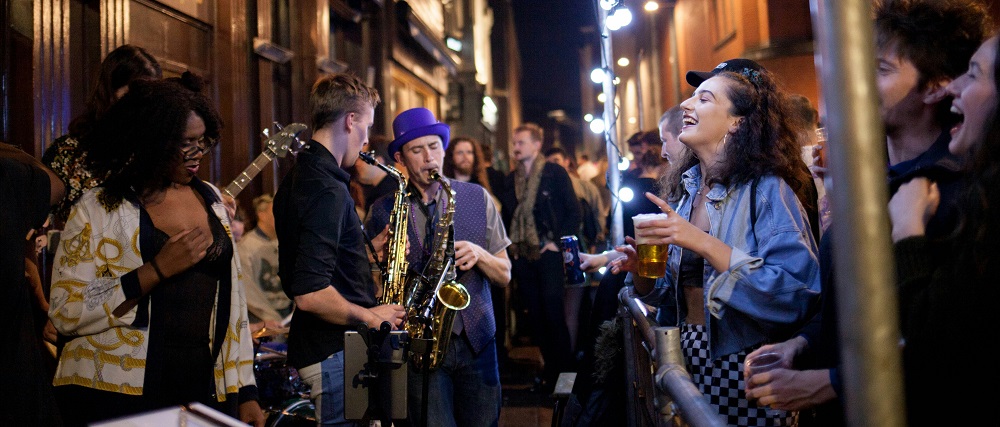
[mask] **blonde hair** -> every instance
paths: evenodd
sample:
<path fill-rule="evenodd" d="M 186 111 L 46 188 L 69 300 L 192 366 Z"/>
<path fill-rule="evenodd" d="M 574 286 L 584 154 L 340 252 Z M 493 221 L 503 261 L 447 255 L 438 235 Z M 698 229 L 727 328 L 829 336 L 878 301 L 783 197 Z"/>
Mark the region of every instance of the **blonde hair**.
<path fill-rule="evenodd" d="M 321 77 L 313 85 L 310 96 L 310 103 L 312 114 L 312 130 L 316 131 L 338 120 L 349 112 L 361 112 L 363 108 L 368 107 L 375 108 L 381 100 L 377 90 L 363 83 L 357 76 L 347 73 L 339 73 Z"/>
<path fill-rule="evenodd" d="M 515 128 L 514 131 L 515 134 L 524 131 L 528 131 L 533 139 L 540 142 L 544 142 L 544 132 L 542 128 L 535 123 L 527 122 Z"/>

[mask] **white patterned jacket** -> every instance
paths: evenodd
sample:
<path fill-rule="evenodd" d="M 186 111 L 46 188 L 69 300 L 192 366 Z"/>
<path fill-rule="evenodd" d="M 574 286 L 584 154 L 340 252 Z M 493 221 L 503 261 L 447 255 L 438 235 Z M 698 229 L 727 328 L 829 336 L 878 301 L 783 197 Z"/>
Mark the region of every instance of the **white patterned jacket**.
<path fill-rule="evenodd" d="M 139 248 L 140 211 L 137 205 L 126 200 L 109 212 L 97 198 L 104 188 L 98 187 L 87 191 L 73 207 L 55 255 L 50 302 L 49 316 L 57 330 L 69 338 L 62 350 L 53 383 L 57 386 L 71 384 L 131 395 L 142 395 L 149 341 L 149 298 L 119 318 L 112 313 L 138 286 L 137 274 L 131 273 L 144 263 Z M 225 402 L 227 393 L 250 392 L 251 399 L 256 398 L 256 386 L 253 369 L 253 345 L 248 326 L 244 289 L 240 282 L 239 259 L 234 242 L 231 269 L 228 325 L 214 370 L 217 399 Z M 218 189 L 210 184 L 196 181 L 201 191 L 215 193 L 210 210 L 219 218 L 232 240 L 229 220 Z M 217 342 L 215 321 L 208 335 L 213 345 Z M 218 290 L 213 318 L 218 311 Z"/>

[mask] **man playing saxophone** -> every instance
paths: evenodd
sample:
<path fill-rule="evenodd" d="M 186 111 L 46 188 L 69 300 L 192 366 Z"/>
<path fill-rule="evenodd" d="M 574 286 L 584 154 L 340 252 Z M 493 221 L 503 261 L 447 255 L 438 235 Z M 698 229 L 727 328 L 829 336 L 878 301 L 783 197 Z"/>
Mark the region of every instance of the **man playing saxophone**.
<path fill-rule="evenodd" d="M 405 315 L 402 306 L 395 304 L 377 305 L 361 223 L 349 193 L 350 175 L 343 169 L 353 164 L 368 141 L 368 132 L 374 121 L 374 109 L 379 101 L 378 93 L 353 75 L 337 74 L 322 77 L 315 82 L 310 97 L 312 112 L 312 139 L 298 155 L 295 165 L 283 179 L 274 199 L 273 208 L 279 245 L 279 274 L 284 292 L 296 303 L 288 338 L 288 360 L 311 390 L 310 396 L 316 408 L 317 421 L 323 425 L 354 425 L 345 421 L 344 364 L 344 333 L 362 322 L 375 329 L 387 321 L 397 328 Z M 384 241 L 384 232 L 379 238 Z"/>
<path fill-rule="evenodd" d="M 506 287 L 510 280 L 511 264 L 505 249 L 510 243 L 498 212 L 488 192 L 482 186 L 431 176 L 442 167 L 450 132 L 448 125 L 438 122 L 431 111 L 424 108 L 414 108 L 400 113 L 393 122 L 394 139 L 389 146 L 389 155 L 408 169 L 410 186 L 408 232 L 409 250 L 407 257 L 412 270 L 421 273 L 426 265 L 448 265 L 447 260 L 435 259 L 453 252 L 458 282 L 465 286 L 471 298 L 468 307 L 455 313 L 447 347 L 436 369 L 425 371 L 411 363 L 408 379 L 408 415 L 414 425 L 439 425 L 482 426 L 497 425 L 501 404 L 501 387 L 499 377 L 490 286 Z M 366 230 L 384 230 L 394 205 L 393 196 L 386 196 L 372 204 Z M 449 230 L 441 230 L 442 215 L 451 215 L 454 245 L 454 251 L 442 251 L 434 247 L 435 236 L 445 235 Z M 424 419 L 423 382 L 426 374 L 428 379 L 427 413 Z M 432 287 L 438 283 L 440 277 L 428 277 Z M 450 185 L 453 195 L 445 194 Z"/>

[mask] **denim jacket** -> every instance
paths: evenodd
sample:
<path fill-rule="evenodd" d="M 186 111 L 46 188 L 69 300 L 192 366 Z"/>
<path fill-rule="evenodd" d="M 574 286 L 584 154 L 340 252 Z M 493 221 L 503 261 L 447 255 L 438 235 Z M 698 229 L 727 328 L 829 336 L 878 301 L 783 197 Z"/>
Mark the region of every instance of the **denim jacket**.
<path fill-rule="evenodd" d="M 704 271 L 705 320 L 710 342 L 710 355 L 713 359 L 755 347 L 760 344 L 788 339 L 812 313 L 818 302 L 820 283 L 817 245 L 811 232 L 805 211 L 791 188 L 780 177 L 769 175 L 759 178 L 756 188 L 756 223 L 751 227 L 750 183 L 728 187 L 715 183 L 707 195 L 706 206 L 710 224 L 709 233 L 733 248 L 728 270 L 719 273 L 706 261 Z M 662 325 L 681 325 L 686 315 L 683 294 L 676 285 L 683 248 L 672 244 L 669 248 L 665 276 L 657 280 L 654 290 L 639 299 L 648 304 L 659 307 L 658 320 Z M 696 165 L 684 173 L 682 181 L 685 193 L 675 210 L 684 218 L 690 220 L 694 196 L 701 182 L 700 166 Z M 632 284 L 630 273 L 627 284 Z"/>

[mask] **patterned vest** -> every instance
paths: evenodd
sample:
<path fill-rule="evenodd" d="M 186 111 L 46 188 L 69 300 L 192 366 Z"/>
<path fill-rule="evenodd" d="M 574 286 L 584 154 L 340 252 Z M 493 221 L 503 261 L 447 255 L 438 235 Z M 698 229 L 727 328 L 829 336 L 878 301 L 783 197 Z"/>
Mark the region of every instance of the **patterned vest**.
<path fill-rule="evenodd" d="M 496 328 L 489 282 L 476 267 L 466 272 L 459 271 L 458 281 L 466 286 L 471 296 L 470 306 L 460 312 L 464 323 L 465 332 L 468 337 L 474 351 L 478 354 L 495 336 Z M 454 219 L 455 241 L 466 240 L 488 249 L 486 238 L 486 212 L 487 206 L 483 188 L 478 185 L 451 180 L 451 184 L 456 194 L 456 209 Z"/>
<path fill-rule="evenodd" d="M 479 353 L 495 337 L 496 327 L 493 312 L 490 284 L 477 268 L 466 271 L 457 270 L 459 282 L 466 286 L 471 296 L 470 306 L 459 312 L 464 326 L 464 330 L 475 352 Z M 481 186 L 453 180 L 448 180 L 455 194 L 456 206 L 454 220 L 455 241 L 468 241 L 487 249 L 486 232 L 486 201 L 485 190 Z M 382 230 L 388 220 L 394 197 L 390 194 L 376 201 L 372 207 L 371 217 L 365 228 L 373 236 Z M 412 246 L 406 258 L 410 264 L 410 268 L 420 270 L 425 263 L 423 259 L 423 251 Z M 411 222 L 408 228 L 408 238 L 411 244 L 433 238 L 433 236 L 417 236 L 417 231 Z M 411 209 L 418 208 L 411 203 Z"/>

